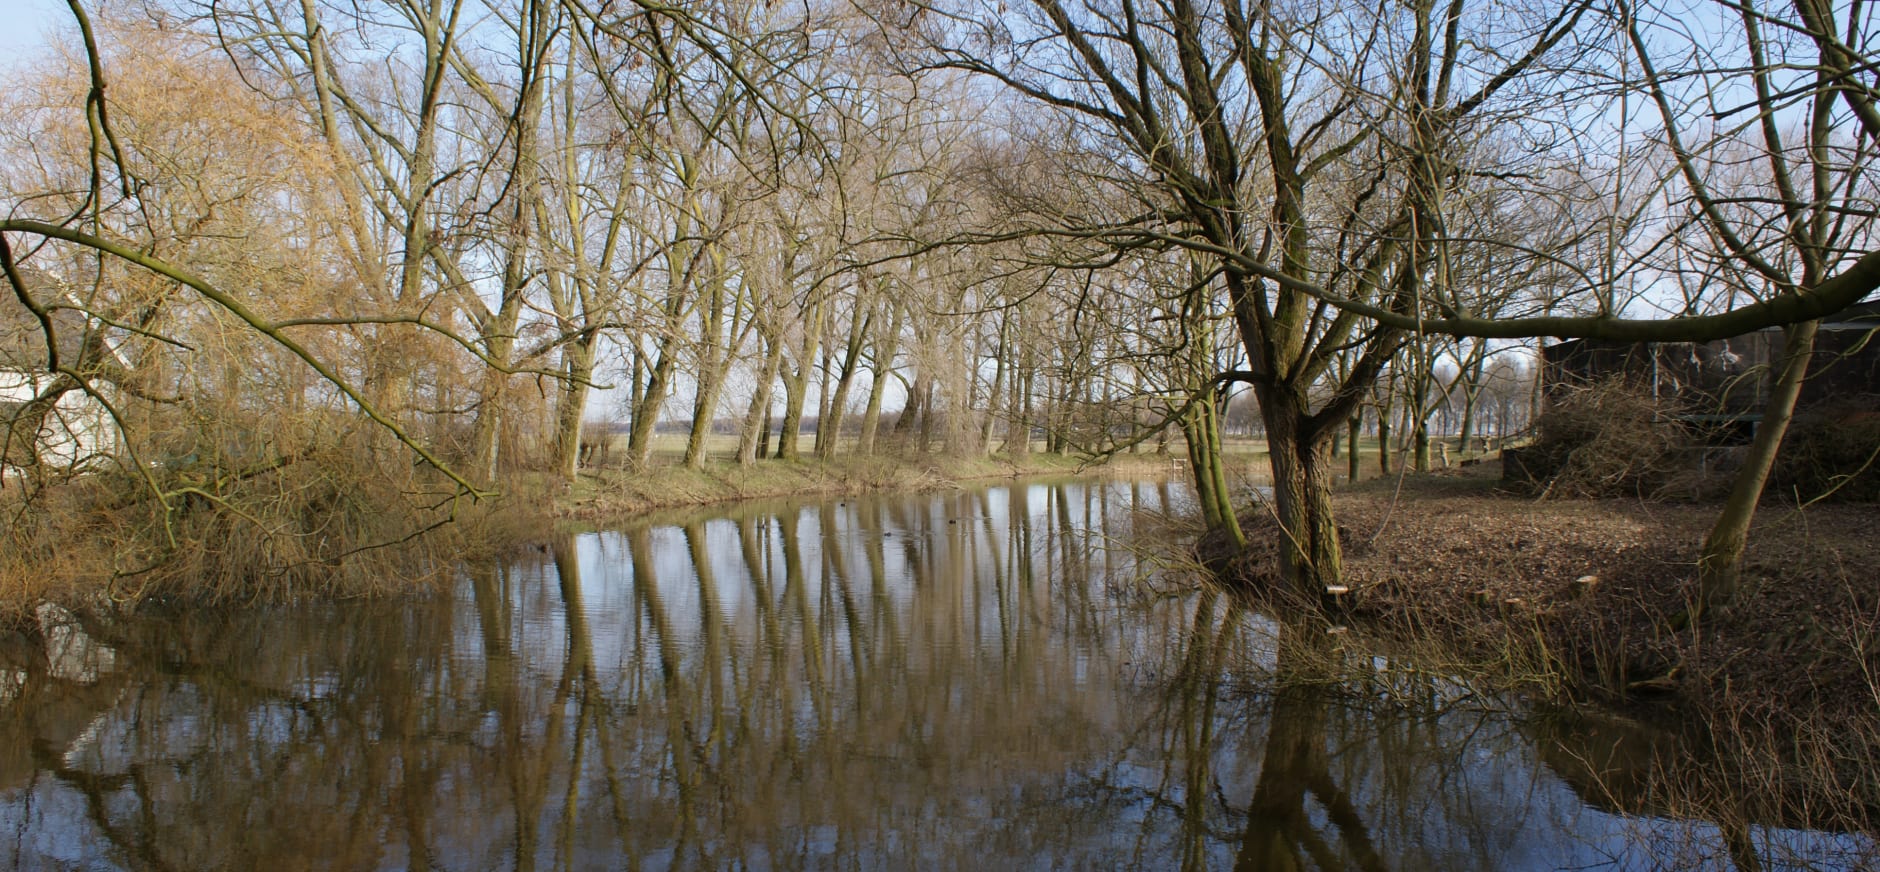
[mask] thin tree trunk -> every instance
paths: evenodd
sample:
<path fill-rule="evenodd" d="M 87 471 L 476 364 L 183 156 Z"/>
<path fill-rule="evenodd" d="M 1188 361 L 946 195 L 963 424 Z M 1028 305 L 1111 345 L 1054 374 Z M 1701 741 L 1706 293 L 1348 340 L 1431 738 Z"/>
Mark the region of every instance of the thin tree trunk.
<path fill-rule="evenodd" d="M 1015 377 L 1012 384 L 1015 395 L 1010 407 L 1015 411 L 1007 441 L 1008 451 L 1015 457 L 1027 457 L 1031 453 L 1032 425 L 1032 388 L 1035 383 L 1035 369 L 1029 365 L 1029 350 L 1022 359 L 1026 364 L 1021 378 Z"/>
<path fill-rule="evenodd" d="M 1002 414 L 1008 366 L 1007 359 L 1007 336 L 1009 320 L 1008 315 L 1001 318 L 998 343 L 995 352 L 995 372 L 987 398 L 987 407 L 979 434 L 979 454 L 992 454 L 992 438 L 996 425 Z"/>
<path fill-rule="evenodd" d="M 1354 483 L 1359 480 L 1361 473 L 1361 460 L 1359 448 L 1360 441 L 1361 421 L 1359 416 L 1353 415 L 1347 422 L 1347 466 L 1348 482 Z"/>
<path fill-rule="evenodd" d="M 1380 475 L 1387 476 L 1391 475 L 1391 432 L 1390 419 L 1392 412 L 1391 394 L 1387 390 L 1381 394 L 1376 410 L 1378 453 Z"/>
<path fill-rule="evenodd" d="M 1223 533 L 1236 551 L 1246 548 L 1247 540 L 1233 508 L 1231 493 L 1221 458 L 1219 420 L 1215 401 L 1210 397 L 1192 403 L 1181 419 L 1181 428 L 1187 444 L 1192 476 L 1207 528 Z"/>
<path fill-rule="evenodd" d="M 1742 556 L 1756 508 L 1765 487 L 1792 417 L 1812 353 L 1819 321 L 1811 321 L 1784 327 L 1784 346 L 1776 364 L 1780 367 L 1754 438 L 1724 506 L 1703 545 L 1699 563 L 1699 594 L 1693 617 L 1701 616 L 1708 609 L 1727 607 L 1739 591 Z"/>
<path fill-rule="evenodd" d="M 833 352 L 829 346 L 825 345 L 820 356 L 820 362 L 817 369 L 819 392 L 819 405 L 817 409 L 816 428 L 811 451 L 818 456 L 824 456 L 825 446 L 833 453 L 833 444 L 832 437 L 827 428 L 830 419 L 833 397 L 831 382 L 835 378 Z"/>
<path fill-rule="evenodd" d="M 819 424 L 816 450 L 819 456 L 826 459 L 833 457 L 836 453 L 854 380 L 860 368 L 860 358 L 874 314 L 871 310 L 863 317 L 851 319 L 851 329 L 836 384 L 825 414 Z"/>

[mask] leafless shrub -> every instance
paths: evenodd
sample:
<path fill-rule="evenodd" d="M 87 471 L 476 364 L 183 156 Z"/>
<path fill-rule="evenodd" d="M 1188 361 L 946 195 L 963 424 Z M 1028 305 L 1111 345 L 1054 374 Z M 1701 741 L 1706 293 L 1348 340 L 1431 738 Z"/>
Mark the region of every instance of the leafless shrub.
<path fill-rule="evenodd" d="M 1611 379 L 1573 390 L 1555 400 L 1539 420 L 1535 446 L 1543 468 L 1553 470 L 1543 487 L 1546 494 L 1565 497 L 1653 496 L 1686 465 L 1680 450 L 1691 444 L 1691 429 L 1679 420 L 1675 404 L 1652 396 L 1646 388 L 1618 379 Z"/>
<path fill-rule="evenodd" d="M 12 506 L 6 553 L 0 556 L 0 578 L 39 579 L 40 590 L 14 591 L 8 601 L 30 601 L 67 582 L 106 582 L 111 597 L 127 602 L 154 596 L 213 602 L 291 599 L 308 595 L 347 596 L 398 591 L 451 571 L 466 532 L 448 523 L 463 509 L 446 483 L 372 430 L 331 428 L 306 419 L 273 423 L 256 421 L 252 439 L 190 439 L 178 441 L 143 463 L 79 478 Z"/>

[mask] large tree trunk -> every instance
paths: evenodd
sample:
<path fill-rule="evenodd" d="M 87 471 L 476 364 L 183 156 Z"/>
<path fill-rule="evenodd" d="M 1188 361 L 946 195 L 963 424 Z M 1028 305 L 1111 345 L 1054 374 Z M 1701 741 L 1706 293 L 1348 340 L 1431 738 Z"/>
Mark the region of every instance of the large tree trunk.
<path fill-rule="evenodd" d="M 821 352 L 823 310 L 820 302 L 804 317 L 802 344 L 792 368 L 782 372 L 786 397 L 784 414 L 775 456 L 779 459 L 796 459 L 799 455 L 800 430 L 809 382 L 816 368 L 816 362 Z"/>
<path fill-rule="evenodd" d="M 890 301 L 891 315 L 888 331 L 875 345 L 873 354 L 872 379 L 868 398 L 863 417 L 858 453 L 869 456 L 875 453 L 883 397 L 888 379 L 892 373 L 902 326 L 902 308 Z"/>
<path fill-rule="evenodd" d="M 510 374 L 494 367 L 485 367 L 483 383 L 472 433 L 473 475 L 486 484 L 495 482 L 497 474 L 499 437 L 507 403 L 507 391 Z M 524 256 L 520 251 L 511 253 L 512 266 L 505 268 L 504 298 L 493 322 L 486 325 L 485 346 L 490 359 L 507 366 L 512 354 L 521 309 L 520 262 Z M 517 286 L 509 287 L 513 277 L 517 282 Z"/>
<path fill-rule="evenodd" d="M 699 344 L 697 385 L 695 391 L 691 426 L 682 463 L 686 468 L 695 470 L 703 467 L 706 456 L 707 443 L 716 423 L 716 414 L 726 374 L 731 364 L 734 351 L 742 341 L 742 335 L 735 338 L 725 336 L 726 315 L 724 311 L 726 289 L 720 276 L 715 275 L 710 279 L 711 285 L 703 295 L 701 317 L 703 322 Z M 735 311 L 731 317 L 735 326 Z"/>
<path fill-rule="evenodd" d="M 557 412 L 555 451 L 555 467 L 557 475 L 567 481 L 573 481 L 578 474 L 583 420 L 589 392 L 589 384 L 592 373 L 594 334 L 566 345 L 564 370 L 567 380 L 562 386 Z"/>
<path fill-rule="evenodd" d="M 769 349 L 757 379 L 757 385 L 740 431 L 740 441 L 738 451 L 738 464 L 748 466 L 764 455 L 767 439 L 772 391 L 781 366 L 782 352 L 781 342 L 769 343 Z"/>
<path fill-rule="evenodd" d="M 725 369 L 729 362 L 728 358 L 721 363 L 712 363 L 701 373 L 693 410 L 693 420 L 683 461 L 685 467 L 694 470 L 702 468 L 707 454 L 707 442 L 715 426 L 717 409 L 724 382 Z"/>
<path fill-rule="evenodd" d="M 923 412 L 919 419 L 916 435 L 916 454 L 925 455 L 931 451 L 934 418 L 935 396 L 937 389 L 937 381 L 929 378 L 921 405 Z"/>
<path fill-rule="evenodd" d="M 835 455 L 855 378 L 859 368 L 861 354 L 873 319 L 873 311 L 851 318 L 851 329 L 834 389 L 827 404 L 827 411 L 819 422 L 816 445 L 817 456 L 827 459 Z"/>
<path fill-rule="evenodd" d="M 1741 559 L 1755 511 L 1787 430 L 1805 377 L 1819 322 L 1809 321 L 1784 328 L 1784 347 L 1775 365 L 1779 367 L 1761 422 L 1723 508 L 1704 543 L 1699 563 L 1699 593 L 1693 617 L 1699 616 L 1707 609 L 1727 606 L 1739 589 Z"/>
<path fill-rule="evenodd" d="M 1342 560 L 1331 498 L 1332 463 L 1329 456 L 1330 428 L 1309 432 L 1303 399 L 1288 394 L 1284 389 L 1258 389 L 1261 409 L 1266 428 L 1273 482 L 1273 506 L 1280 529 L 1281 574 L 1299 590 L 1316 597 L 1341 579 Z"/>
<path fill-rule="evenodd" d="M 922 422 L 927 416 L 926 404 L 929 397 L 932 379 L 924 365 L 917 372 L 900 415 L 891 429 L 897 450 L 906 452 L 919 433 Z"/>
<path fill-rule="evenodd" d="M 662 349 L 646 380 L 643 392 L 633 409 L 628 448 L 628 461 L 634 470 L 644 469 L 650 460 L 652 440 L 661 409 L 669 393 L 671 375 L 675 365 L 671 338 L 661 339 Z"/>
<path fill-rule="evenodd" d="M 785 371 L 782 378 L 785 394 L 785 407 L 775 455 L 779 459 L 795 459 L 799 453 L 798 446 L 802 419 L 810 373 L 813 367 L 807 360 L 799 360 L 793 372 Z"/>
<path fill-rule="evenodd" d="M 550 55 L 546 50 L 547 33 L 540 18 L 546 10 L 539 4 L 525 4 L 525 14 L 538 19 L 519 31 L 518 59 L 525 64 L 533 63 L 525 86 L 518 97 L 508 129 L 514 148 L 508 197 L 505 255 L 498 308 L 493 318 L 483 325 L 487 354 L 499 367 L 510 367 L 526 287 L 531 277 L 530 257 L 534 254 L 540 178 L 538 146 L 545 100 L 544 73 Z M 488 366 L 473 432 L 474 474 L 493 484 L 496 478 L 501 434 L 507 413 L 510 373 Z"/>
<path fill-rule="evenodd" d="M 860 437 L 857 448 L 857 453 L 863 455 L 871 455 L 875 453 L 882 401 L 886 385 L 885 379 L 886 373 L 878 366 L 872 370 L 871 384 L 863 415 Z"/>

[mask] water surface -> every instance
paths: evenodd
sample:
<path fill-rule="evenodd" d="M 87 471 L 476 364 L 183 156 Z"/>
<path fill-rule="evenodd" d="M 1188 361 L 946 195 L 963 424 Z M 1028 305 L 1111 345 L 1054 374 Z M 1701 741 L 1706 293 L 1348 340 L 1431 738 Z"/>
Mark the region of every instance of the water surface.
<path fill-rule="evenodd" d="M 1769 868 L 1854 868 L 1873 857 L 1867 840 L 1769 826 L 1731 829 L 1624 808 L 1611 792 L 1612 733 L 1515 717 L 1439 678 L 1395 677 L 1389 660 L 1333 649 L 1387 674 L 1359 691 L 1291 686 L 1276 641 L 1284 634 L 1323 637 L 1324 627 L 1284 627 L 1216 595 L 1178 593 L 1132 532 L 1181 503 L 1180 489 L 1158 483 L 1067 482 L 932 495 L 761 505 L 650 518 L 624 529 L 565 536 L 517 559 L 468 567 L 454 595 L 411 602 L 336 603 L 142 617 L 100 626 L 42 610 L 42 637 L 0 645 L 0 868 L 265 869 L 1444 869 L 1727 868 L 1750 857 Z"/>

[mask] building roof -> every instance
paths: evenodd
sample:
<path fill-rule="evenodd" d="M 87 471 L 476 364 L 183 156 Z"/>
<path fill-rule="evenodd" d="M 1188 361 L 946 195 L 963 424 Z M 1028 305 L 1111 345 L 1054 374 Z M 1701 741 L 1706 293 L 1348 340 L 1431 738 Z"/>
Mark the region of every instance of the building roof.
<path fill-rule="evenodd" d="M 1880 326 L 1880 299 L 1876 299 L 1857 303 L 1823 320 L 1821 327 L 1825 329 L 1872 329 Z"/>

